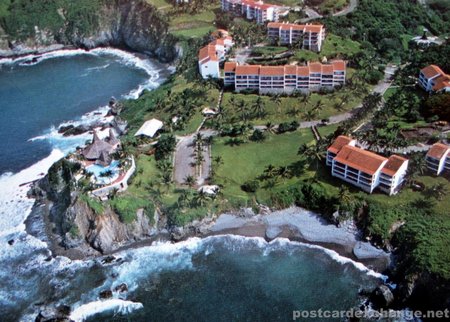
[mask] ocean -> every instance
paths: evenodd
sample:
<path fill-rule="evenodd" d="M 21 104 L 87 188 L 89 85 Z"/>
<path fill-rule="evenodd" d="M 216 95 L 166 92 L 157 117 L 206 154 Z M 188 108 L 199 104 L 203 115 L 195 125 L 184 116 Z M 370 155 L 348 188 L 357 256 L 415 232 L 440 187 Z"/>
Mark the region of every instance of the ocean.
<path fill-rule="evenodd" d="M 72 261 L 64 257 L 52 258 L 46 244 L 25 232 L 24 222 L 34 202 L 26 197 L 28 187 L 21 184 L 41 177 L 53 163 L 90 138 L 85 135 L 67 138 L 57 133 L 57 128 L 62 124 L 77 124 L 94 122 L 105 118 L 106 106 L 110 98 L 136 98 L 143 89 L 153 89 L 161 83 L 168 72 L 167 67 L 116 49 L 99 49 L 87 53 L 81 50 L 61 51 L 40 56 L 36 61 L 26 57 L 14 62 L 7 60 L 0 60 L 0 131 L 2 135 L 0 161 L 0 315 L 2 321 L 33 321 L 40 307 L 48 305 L 66 305 L 72 307 L 71 319 L 78 321 L 291 321 L 293 310 L 346 310 L 360 306 L 364 299 L 357 294 L 360 289 L 371 289 L 382 281 L 382 276 L 361 265 L 323 248 L 281 239 L 268 243 L 260 238 L 249 238 L 225 235 L 202 239 L 194 238 L 175 244 L 165 242 L 120 252 L 112 263 L 105 264 L 99 259 Z M 99 296 L 101 291 L 113 290 L 111 299 L 102 300 Z M 120 292 L 115 289 L 125 282 L 128 291 Z"/>

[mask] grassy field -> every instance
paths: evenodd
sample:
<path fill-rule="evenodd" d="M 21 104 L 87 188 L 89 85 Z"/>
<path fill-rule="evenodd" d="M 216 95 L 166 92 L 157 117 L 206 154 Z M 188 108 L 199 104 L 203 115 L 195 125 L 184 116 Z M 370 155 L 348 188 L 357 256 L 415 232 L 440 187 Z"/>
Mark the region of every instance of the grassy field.
<path fill-rule="evenodd" d="M 241 121 L 241 113 L 238 107 L 231 105 L 231 96 L 237 101 L 244 101 L 251 116 L 255 114 L 252 108 L 258 98 L 261 97 L 265 108 L 265 116 L 259 118 L 255 116 L 251 117 L 251 122 L 256 125 L 264 125 L 268 122 L 276 124 L 296 120 L 299 122 L 308 120 L 305 113 L 314 109 L 320 100 L 322 104 L 321 110 L 317 112 L 312 119 L 318 120 L 349 111 L 356 107 L 361 103 L 362 97 L 355 96 L 350 90 L 344 88 L 340 90 L 329 94 L 312 93 L 307 103 L 303 102 L 301 97 L 280 97 L 281 101 L 279 105 L 269 96 L 260 96 L 253 94 L 238 94 L 230 92 L 225 92 L 223 97 L 222 106 L 225 111 L 225 118 L 231 122 Z M 338 109 L 335 105 L 345 96 L 349 97 L 348 103 Z"/>
<path fill-rule="evenodd" d="M 255 56 L 266 56 L 275 55 L 284 52 L 288 50 L 288 48 L 283 46 L 265 46 L 263 47 L 254 47 L 252 51 L 252 55 Z"/>
<path fill-rule="evenodd" d="M 218 167 L 215 178 L 217 184 L 223 185 L 222 192 L 225 198 L 231 201 L 244 203 L 251 202 L 252 196 L 241 190 L 240 186 L 246 181 L 255 179 L 257 176 L 261 175 L 265 167 L 270 164 L 277 166 L 287 166 L 299 160 L 297 152 L 301 144 L 313 142 L 314 138 L 310 129 L 303 129 L 295 132 L 278 135 L 269 135 L 265 141 L 260 143 L 249 142 L 241 145 L 232 147 L 226 144 L 226 138 L 217 138 L 214 142 L 212 149 L 212 157 L 222 156 L 223 164 Z M 267 203 L 270 192 L 264 189 L 259 189 L 257 195 L 258 201 Z M 297 179 L 288 179 L 283 184 L 293 184 Z"/>
<path fill-rule="evenodd" d="M 327 57 L 327 59 L 338 58 L 343 58 L 357 53 L 361 51 L 360 45 L 359 43 L 348 38 L 345 39 L 339 36 L 332 34 L 328 34 L 323 44 L 322 49 L 320 53 L 316 53 L 308 50 L 297 50 L 295 56 L 290 60 L 311 61 L 321 61 L 322 57 Z"/>
<path fill-rule="evenodd" d="M 171 19 L 170 24 L 169 31 L 173 33 L 174 35 L 185 38 L 190 38 L 201 37 L 211 31 L 215 30 L 216 28 L 214 24 L 215 16 L 214 11 L 219 9 L 219 4 L 207 7 L 201 12 L 196 14 L 191 14 L 187 13 L 181 14 L 175 16 Z"/>
<path fill-rule="evenodd" d="M 160 10 L 164 9 L 168 9 L 172 7 L 172 5 L 168 2 L 164 0 L 146 0 L 146 1 L 154 6 L 158 9 Z"/>

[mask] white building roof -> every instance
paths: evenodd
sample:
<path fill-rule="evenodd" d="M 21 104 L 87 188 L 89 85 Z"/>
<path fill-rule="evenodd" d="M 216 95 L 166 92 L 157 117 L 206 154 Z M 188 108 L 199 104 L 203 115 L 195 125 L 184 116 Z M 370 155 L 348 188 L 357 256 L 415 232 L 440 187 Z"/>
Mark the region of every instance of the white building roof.
<path fill-rule="evenodd" d="M 156 119 L 152 119 L 150 120 L 145 122 L 141 127 L 136 133 L 135 136 L 144 135 L 144 136 L 153 137 L 157 131 L 163 127 L 163 122 Z"/>

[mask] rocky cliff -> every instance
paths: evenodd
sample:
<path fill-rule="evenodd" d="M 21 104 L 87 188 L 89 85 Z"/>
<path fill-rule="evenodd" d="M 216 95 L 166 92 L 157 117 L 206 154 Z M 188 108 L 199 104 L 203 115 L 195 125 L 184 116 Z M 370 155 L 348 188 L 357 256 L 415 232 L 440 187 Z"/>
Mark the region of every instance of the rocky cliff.
<path fill-rule="evenodd" d="M 0 56 L 10 56 L 37 53 L 60 48 L 64 46 L 71 46 L 87 49 L 104 46 L 109 46 L 127 49 L 148 54 L 164 62 L 170 62 L 176 57 L 175 38 L 168 31 L 168 20 L 152 6 L 141 0 L 99 0 L 96 12 L 88 16 L 82 14 L 75 17 L 64 7 L 57 9 L 53 7 L 48 9 L 48 14 L 55 14 L 57 23 L 49 24 L 37 22 L 28 17 L 32 14 L 23 13 L 27 32 L 18 33 L 17 26 L 11 25 L 0 26 Z"/>
<path fill-rule="evenodd" d="M 75 187 L 72 173 L 78 170 L 78 165 L 64 159 L 51 166 L 48 175 L 35 184 L 30 193 L 36 200 L 35 206 L 26 224 L 30 233 L 48 242 L 50 248 L 54 253 L 66 255 L 70 257 L 79 258 L 88 255 L 96 255 L 109 253 L 126 244 L 148 238 L 157 231 L 149 219 L 155 214 L 146 214 L 143 209 L 139 209 L 136 214 L 136 220 L 130 223 L 123 223 L 119 217 L 106 203 L 101 212 L 96 211 L 85 199 L 80 191 Z M 41 235 L 44 229 L 45 236 Z M 34 231 L 33 226 L 37 227 Z"/>

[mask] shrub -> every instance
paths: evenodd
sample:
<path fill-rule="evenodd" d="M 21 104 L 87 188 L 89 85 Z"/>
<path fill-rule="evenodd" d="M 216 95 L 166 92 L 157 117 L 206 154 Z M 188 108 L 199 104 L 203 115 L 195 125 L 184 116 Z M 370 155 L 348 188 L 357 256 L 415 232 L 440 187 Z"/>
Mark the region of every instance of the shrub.
<path fill-rule="evenodd" d="M 256 192 L 259 187 L 259 181 L 255 180 L 250 180 L 241 185 L 241 189 L 246 192 L 251 193 L 252 193 Z"/>
<path fill-rule="evenodd" d="M 265 140 L 266 138 L 266 137 L 262 131 L 258 129 L 255 129 L 250 138 L 250 140 L 257 142 L 261 142 Z"/>

